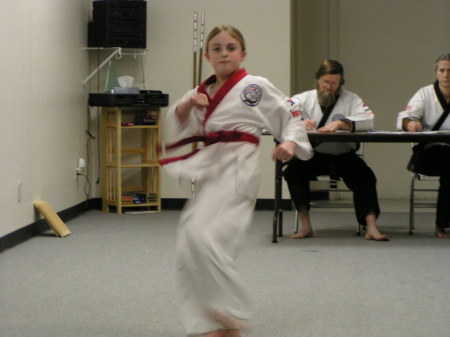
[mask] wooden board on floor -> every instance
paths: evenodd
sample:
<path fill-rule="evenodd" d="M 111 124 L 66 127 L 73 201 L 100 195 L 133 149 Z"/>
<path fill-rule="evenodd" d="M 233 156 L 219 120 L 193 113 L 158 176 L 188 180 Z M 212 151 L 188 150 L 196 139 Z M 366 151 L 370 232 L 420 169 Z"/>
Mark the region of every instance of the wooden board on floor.
<path fill-rule="evenodd" d="M 47 222 L 54 231 L 57 236 L 64 237 L 71 234 L 71 232 L 61 219 L 54 210 L 49 203 L 45 201 L 40 200 L 34 202 L 35 207 L 37 208 L 41 215 L 45 218 Z"/>

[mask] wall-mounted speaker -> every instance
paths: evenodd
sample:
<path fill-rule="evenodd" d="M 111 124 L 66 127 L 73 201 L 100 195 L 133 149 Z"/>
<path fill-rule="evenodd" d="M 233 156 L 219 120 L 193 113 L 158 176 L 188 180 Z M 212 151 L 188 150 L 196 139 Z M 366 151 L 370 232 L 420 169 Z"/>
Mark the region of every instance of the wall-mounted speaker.
<path fill-rule="evenodd" d="M 88 23 L 88 47 L 112 47 L 135 48 L 146 48 L 146 32 L 147 2 L 142 0 L 122 0 L 118 1 L 114 0 L 104 1 L 93 1 L 93 21 Z"/>

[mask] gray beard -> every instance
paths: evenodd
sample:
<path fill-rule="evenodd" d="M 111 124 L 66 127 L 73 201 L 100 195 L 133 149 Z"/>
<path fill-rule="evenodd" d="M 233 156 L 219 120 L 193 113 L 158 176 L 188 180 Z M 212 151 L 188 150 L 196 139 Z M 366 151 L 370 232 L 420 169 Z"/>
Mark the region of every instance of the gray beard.
<path fill-rule="evenodd" d="M 319 91 L 317 91 L 318 99 L 320 106 L 325 107 L 325 108 L 335 104 L 336 100 L 336 96 L 338 93 L 339 92 L 333 93 L 325 94 Z"/>

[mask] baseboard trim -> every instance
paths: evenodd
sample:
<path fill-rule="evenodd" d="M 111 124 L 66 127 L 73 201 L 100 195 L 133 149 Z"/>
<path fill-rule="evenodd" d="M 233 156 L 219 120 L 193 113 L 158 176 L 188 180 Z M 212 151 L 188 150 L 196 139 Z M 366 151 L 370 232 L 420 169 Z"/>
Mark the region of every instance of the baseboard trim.
<path fill-rule="evenodd" d="M 17 245 L 26 241 L 31 238 L 44 232 L 48 230 L 49 226 L 45 220 L 46 219 L 40 219 L 35 222 L 25 226 L 5 236 L 0 238 L 0 253 L 7 249 L 11 248 Z M 101 209 L 101 198 L 94 198 L 87 201 L 83 202 L 64 210 L 57 213 L 63 222 L 69 221 L 70 220 L 90 209 Z"/>
<path fill-rule="evenodd" d="M 186 198 L 162 198 L 161 201 L 161 206 L 162 210 L 181 210 L 184 206 L 187 200 Z"/>
<path fill-rule="evenodd" d="M 49 226 L 44 218 L 25 226 L 5 236 L 0 238 L 0 253 L 6 250 L 26 241 L 31 238 L 44 232 L 49 230 Z M 96 209 L 101 211 L 102 198 L 93 198 L 56 213 L 64 223 L 89 210 Z M 163 198 L 161 201 L 162 210 L 181 210 L 188 199 L 182 198 Z M 274 199 L 257 199 L 255 206 L 255 210 L 274 210 Z M 292 210 L 292 204 L 290 200 L 284 199 L 281 204 L 283 210 Z"/>
<path fill-rule="evenodd" d="M 179 198 L 165 198 L 161 200 L 162 210 L 181 210 L 184 206 L 187 199 Z M 257 199 L 255 206 L 255 210 L 274 210 L 274 199 Z M 289 199 L 283 199 L 281 205 L 283 210 L 292 210 L 292 204 Z"/>

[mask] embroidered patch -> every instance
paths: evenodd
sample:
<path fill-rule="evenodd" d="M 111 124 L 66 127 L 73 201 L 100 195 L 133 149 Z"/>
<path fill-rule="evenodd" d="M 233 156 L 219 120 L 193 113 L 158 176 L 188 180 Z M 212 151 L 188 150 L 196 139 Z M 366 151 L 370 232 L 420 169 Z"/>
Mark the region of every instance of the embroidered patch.
<path fill-rule="evenodd" d="M 294 100 L 288 99 L 288 101 L 290 105 L 290 109 L 289 109 L 292 116 L 293 117 L 297 117 L 302 116 L 302 111 L 298 108 L 297 104 L 293 101 Z"/>
<path fill-rule="evenodd" d="M 345 119 L 345 116 L 342 114 L 336 114 L 332 117 L 332 121 L 335 121 Z"/>
<path fill-rule="evenodd" d="M 241 100 L 246 104 L 250 106 L 255 106 L 260 102 L 262 95 L 262 91 L 261 87 L 255 84 L 251 84 L 246 87 L 243 90 L 241 94 Z"/>
<path fill-rule="evenodd" d="M 369 107 L 364 103 L 361 104 L 363 105 L 361 105 L 363 109 L 366 113 L 373 114 L 373 113 Z"/>
<path fill-rule="evenodd" d="M 292 118 L 293 117 L 297 117 L 302 115 L 301 111 L 299 110 L 295 110 L 291 111 Z"/>

